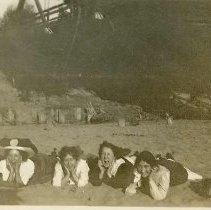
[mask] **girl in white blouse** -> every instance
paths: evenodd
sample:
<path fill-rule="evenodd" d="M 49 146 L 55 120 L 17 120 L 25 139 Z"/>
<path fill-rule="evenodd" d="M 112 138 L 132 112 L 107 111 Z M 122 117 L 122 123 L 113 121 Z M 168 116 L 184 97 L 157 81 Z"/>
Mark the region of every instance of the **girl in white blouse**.
<path fill-rule="evenodd" d="M 147 151 L 142 151 L 138 156 L 136 160 L 135 168 L 134 168 L 132 183 L 126 188 L 125 192 L 128 194 L 135 194 L 137 189 L 139 188 L 142 192 L 152 197 L 153 199 L 158 200 L 162 200 L 166 198 L 170 184 L 170 171 L 166 168 L 162 166 L 157 164 L 155 157 L 151 153 Z"/>
<path fill-rule="evenodd" d="M 29 159 L 30 155 L 34 154 L 33 147 L 31 146 L 33 146 L 31 142 L 27 140 L 23 141 L 21 141 L 18 139 L 3 139 L 2 143 L 5 145 L 0 147 L 5 151 L 5 155 L 4 159 L 0 161 L 0 172 L 2 180 L 0 181 L 2 181 L 1 185 L 5 185 L 8 184 L 16 186 L 20 186 L 27 185 L 29 181 L 32 177 L 34 173 L 35 167 L 33 161 Z"/>
<path fill-rule="evenodd" d="M 195 173 L 186 168 L 181 164 L 177 162 L 171 157 L 167 159 L 160 157 L 156 159 L 153 154 L 148 151 L 143 151 L 137 156 L 135 164 L 134 170 L 131 177 L 131 184 L 126 188 L 125 192 L 128 194 L 135 194 L 138 188 L 144 193 L 150 196 L 155 200 L 162 200 L 166 198 L 168 191 L 170 186 L 174 186 L 185 183 L 188 180 L 195 180 L 202 179 L 202 176 Z"/>
<path fill-rule="evenodd" d="M 81 147 L 70 147 L 64 146 L 59 153 L 59 158 L 60 160 L 56 163 L 55 168 L 53 180 L 53 186 L 58 187 L 64 187 L 68 185 L 74 185 L 78 187 L 82 187 L 88 184 L 89 178 L 88 174 L 89 172 L 89 168 L 85 160 L 81 159 L 81 156 L 82 152 L 80 148 Z"/>

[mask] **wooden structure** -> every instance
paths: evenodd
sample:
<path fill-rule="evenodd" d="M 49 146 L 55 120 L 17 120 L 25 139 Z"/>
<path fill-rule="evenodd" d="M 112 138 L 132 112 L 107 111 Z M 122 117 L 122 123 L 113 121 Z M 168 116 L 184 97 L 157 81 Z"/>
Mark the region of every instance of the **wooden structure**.
<path fill-rule="evenodd" d="M 55 21 L 57 21 L 60 17 L 61 15 L 70 14 L 70 10 L 68 5 L 64 3 L 60 4 L 59 4 L 44 10 L 42 10 L 42 13 L 39 12 L 35 14 L 36 21 L 37 20 L 42 20 L 42 23 L 49 23 Z M 53 16 L 55 17 L 50 17 Z"/>
<path fill-rule="evenodd" d="M 43 10 L 40 0 L 34 0 L 35 3 L 38 11 L 35 15 L 35 21 L 36 19 L 38 23 L 41 23 L 45 25 L 43 26 L 48 26 L 49 23 L 56 21 L 58 21 L 60 17 L 65 16 L 73 17 L 75 15 L 73 14 L 77 12 L 78 2 L 78 0 L 73 0 L 69 2 L 71 3 L 62 3 L 48 8 L 44 10 Z M 17 6 L 17 12 L 21 12 L 23 9 L 26 2 L 26 0 L 19 0 L 19 2 Z"/>
<path fill-rule="evenodd" d="M 41 4 L 39 0 L 34 0 L 39 13 L 43 23 L 46 24 L 46 20 L 44 16 Z M 19 0 L 19 2 L 16 10 L 18 11 L 16 12 L 21 12 L 23 9 L 26 2 L 26 0 Z"/>

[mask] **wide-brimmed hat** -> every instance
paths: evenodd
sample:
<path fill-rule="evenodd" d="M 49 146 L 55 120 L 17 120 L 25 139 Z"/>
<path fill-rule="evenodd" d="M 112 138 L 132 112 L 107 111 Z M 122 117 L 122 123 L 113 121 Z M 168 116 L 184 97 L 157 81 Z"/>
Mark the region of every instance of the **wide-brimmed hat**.
<path fill-rule="evenodd" d="M 36 154 L 38 151 L 37 147 L 32 143 L 30 139 L 22 138 L 11 138 L 13 139 L 8 138 L 4 138 L 0 140 L 0 149 L 7 150 L 15 149 L 18 150 L 22 151 L 27 152 L 30 157 Z"/>

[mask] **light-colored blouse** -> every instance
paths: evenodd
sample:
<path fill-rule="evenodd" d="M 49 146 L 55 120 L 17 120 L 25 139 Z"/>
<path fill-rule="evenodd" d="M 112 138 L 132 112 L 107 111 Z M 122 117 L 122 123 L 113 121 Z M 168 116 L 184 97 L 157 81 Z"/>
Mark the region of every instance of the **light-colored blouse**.
<path fill-rule="evenodd" d="M 78 183 L 76 183 L 76 184 L 78 187 L 82 187 L 88 184 L 89 178 L 89 174 L 88 176 L 89 170 L 89 168 L 87 162 L 85 160 L 81 159 L 78 163 L 75 170 L 75 173 L 78 179 Z M 55 168 L 53 180 L 53 186 L 57 187 L 61 187 L 62 180 L 64 177 L 64 173 L 61 165 L 60 162 L 57 162 L 55 166 Z M 69 179 L 69 183 L 67 184 L 71 185 L 75 184 L 71 179 L 70 177 Z"/>
<path fill-rule="evenodd" d="M 159 165 L 158 171 L 155 174 L 154 172 L 151 178 L 153 178 L 149 180 L 150 193 L 153 199 L 158 200 L 162 200 L 166 198 L 170 184 L 170 171 L 166 168 L 162 166 Z"/>
<path fill-rule="evenodd" d="M 166 168 L 160 165 L 158 166 L 158 170 L 152 174 L 151 179 L 149 179 L 149 186 L 150 194 L 154 200 L 162 200 L 166 198 L 170 184 L 170 171 Z M 134 175 L 135 175 L 133 183 L 131 183 L 126 190 L 126 193 L 132 194 L 136 193 L 136 189 L 139 187 L 141 187 L 141 176 L 135 169 L 134 171 Z"/>
<path fill-rule="evenodd" d="M 19 171 L 21 179 L 24 185 L 28 185 L 27 184 L 29 180 L 33 175 L 34 174 L 35 166 L 32 160 L 28 159 L 27 160 L 21 163 L 20 167 L 20 171 Z M 0 163 L 0 172 L 2 175 L 2 177 L 3 181 L 7 181 L 9 177 L 10 171 L 7 169 L 6 160 L 1 160 Z"/>

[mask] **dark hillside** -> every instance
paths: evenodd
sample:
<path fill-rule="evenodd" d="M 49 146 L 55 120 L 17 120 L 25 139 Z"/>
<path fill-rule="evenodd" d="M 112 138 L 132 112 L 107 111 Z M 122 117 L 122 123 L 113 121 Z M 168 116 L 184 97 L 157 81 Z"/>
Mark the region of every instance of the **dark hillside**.
<path fill-rule="evenodd" d="M 117 0 L 101 1 L 86 0 L 82 1 L 82 14 L 75 41 L 72 41 L 76 30 L 77 17 L 70 19 L 61 19 L 59 23 L 52 25 L 53 35 L 44 34 L 41 28 L 27 27 L 23 24 L 9 22 L 3 25 L 0 40 L 1 47 L 0 52 L 1 69 L 11 76 L 16 77 L 16 88 L 31 90 L 31 89 L 43 91 L 47 94 L 61 94 L 72 87 L 84 87 L 90 90 L 94 90 L 100 97 L 126 103 L 139 104 L 149 111 L 161 114 L 168 110 L 177 117 L 184 117 L 184 110 L 178 110 L 169 100 L 170 93 L 174 90 L 189 92 L 210 93 L 211 71 L 211 1 L 207 0 L 186 0 L 182 1 L 172 0 L 143 0 L 121 1 Z M 101 12 L 104 16 L 104 20 L 97 20 L 92 17 L 95 11 Z M 83 11 L 88 11 L 85 16 Z"/>

